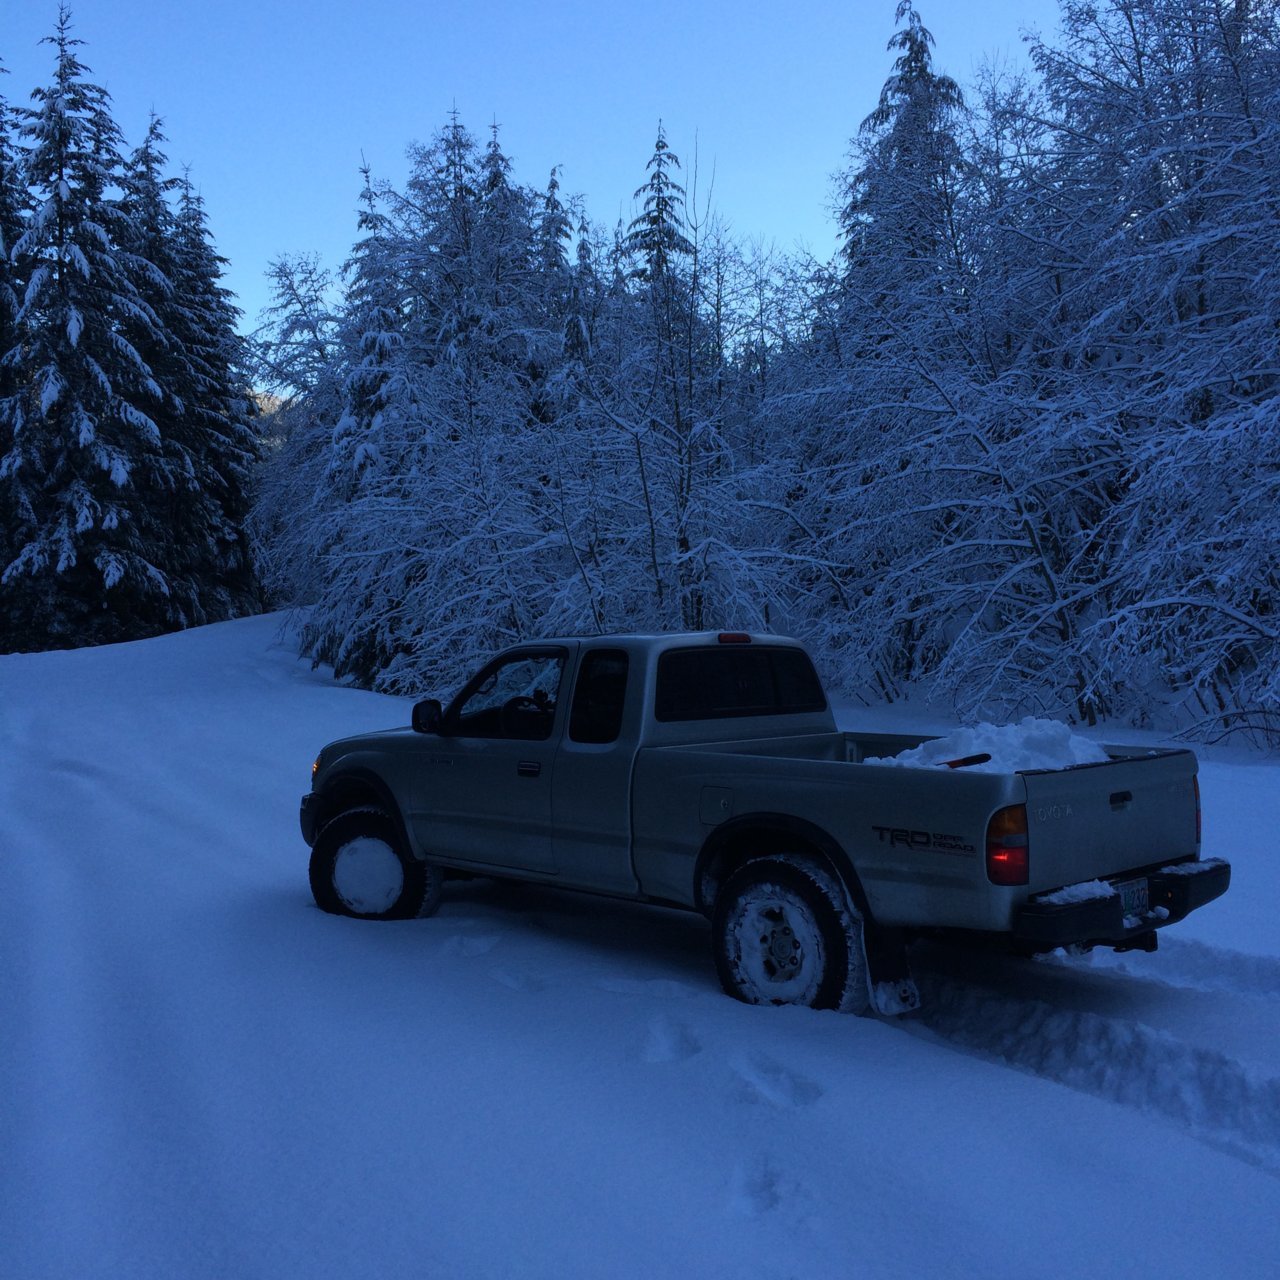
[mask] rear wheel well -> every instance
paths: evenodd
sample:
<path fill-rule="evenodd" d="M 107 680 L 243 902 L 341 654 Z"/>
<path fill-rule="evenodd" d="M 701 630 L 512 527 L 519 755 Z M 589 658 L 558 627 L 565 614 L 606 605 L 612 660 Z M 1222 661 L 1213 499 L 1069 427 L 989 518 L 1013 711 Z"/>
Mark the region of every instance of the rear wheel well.
<path fill-rule="evenodd" d="M 871 923 L 871 915 L 860 883 L 846 855 L 837 842 L 820 829 L 800 820 L 762 816 L 758 818 L 741 818 L 717 830 L 705 844 L 699 856 L 695 878 L 696 906 L 709 917 L 720 889 L 737 868 L 754 858 L 784 855 L 810 860 L 841 884 L 864 921 Z"/>
<path fill-rule="evenodd" d="M 790 861 L 810 862 L 845 891 L 848 899 L 861 918 L 861 940 L 867 964 L 867 978 L 872 1002 L 882 1014 L 897 1014 L 919 1007 L 919 994 L 911 977 L 908 955 L 910 935 L 901 928 L 883 926 L 875 920 L 855 869 L 840 843 L 816 825 L 788 815 L 756 814 L 737 817 L 712 833 L 699 855 L 694 880 L 697 909 L 714 920 L 718 893 L 738 868 L 757 858 L 785 857 Z"/>

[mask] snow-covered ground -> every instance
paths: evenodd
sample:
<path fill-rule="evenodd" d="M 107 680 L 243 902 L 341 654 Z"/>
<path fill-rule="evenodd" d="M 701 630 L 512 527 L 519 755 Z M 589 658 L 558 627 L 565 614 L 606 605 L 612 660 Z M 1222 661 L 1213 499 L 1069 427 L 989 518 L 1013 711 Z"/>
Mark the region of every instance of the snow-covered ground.
<path fill-rule="evenodd" d="M 927 1012 L 899 1022 L 740 1006 L 718 993 L 704 922 L 691 915 L 481 881 L 451 886 L 437 918 L 380 925 L 325 916 L 311 904 L 296 810 L 316 747 L 347 732 L 405 722 L 408 703 L 335 686 L 278 643 L 279 618 L 258 618 L 103 650 L 0 658 L 0 1277 L 33 1277 L 1016 1276 L 1275 1276 L 1280 1250 L 1280 764 L 1258 756 L 1208 754 L 1202 768 L 1207 854 L 1231 859 L 1236 881 L 1227 897 L 1165 934 L 1159 954 L 1022 963 L 920 947 L 916 960 Z"/>

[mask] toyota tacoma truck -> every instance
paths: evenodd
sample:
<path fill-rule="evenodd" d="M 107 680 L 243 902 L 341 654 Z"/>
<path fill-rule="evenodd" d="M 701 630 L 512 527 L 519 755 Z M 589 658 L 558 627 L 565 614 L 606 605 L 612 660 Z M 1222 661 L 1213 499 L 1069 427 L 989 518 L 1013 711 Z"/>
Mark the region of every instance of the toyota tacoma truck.
<path fill-rule="evenodd" d="M 880 762 L 929 740 L 918 736 L 841 732 L 807 651 L 786 638 L 740 632 L 556 639 L 519 645 L 488 661 L 447 705 L 430 698 L 414 705 L 411 727 L 351 736 L 322 748 L 300 814 L 315 902 L 327 912 L 366 919 L 404 919 L 433 913 L 446 878 L 460 873 L 510 878 L 699 911 L 710 919 L 715 966 L 726 992 L 746 1002 L 900 1014 L 919 1004 L 907 962 L 908 945 L 919 936 L 947 936 L 1028 954 L 1066 947 L 1154 950 L 1156 933 L 1227 890 L 1231 867 L 1220 859 L 1201 860 L 1197 759 L 1189 750 L 1107 746 L 1105 762 L 1057 769 L 983 772 L 952 760 L 953 768 L 894 767 Z"/>

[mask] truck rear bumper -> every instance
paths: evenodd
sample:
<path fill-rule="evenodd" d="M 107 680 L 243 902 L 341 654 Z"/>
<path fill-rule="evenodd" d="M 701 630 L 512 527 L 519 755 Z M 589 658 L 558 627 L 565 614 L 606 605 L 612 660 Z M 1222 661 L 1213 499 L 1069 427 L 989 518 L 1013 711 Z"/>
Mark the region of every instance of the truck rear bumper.
<path fill-rule="evenodd" d="M 1219 859 L 1178 863 L 1138 877 L 1148 882 L 1148 908 L 1138 916 L 1126 916 L 1119 887 L 1109 895 L 1068 903 L 1031 900 L 1015 915 L 1013 934 L 1016 943 L 1044 949 L 1075 944 L 1122 944 L 1182 919 L 1192 911 L 1226 892 L 1230 882 L 1230 864 Z M 1128 878 L 1121 877 L 1115 882 L 1117 886 Z"/>

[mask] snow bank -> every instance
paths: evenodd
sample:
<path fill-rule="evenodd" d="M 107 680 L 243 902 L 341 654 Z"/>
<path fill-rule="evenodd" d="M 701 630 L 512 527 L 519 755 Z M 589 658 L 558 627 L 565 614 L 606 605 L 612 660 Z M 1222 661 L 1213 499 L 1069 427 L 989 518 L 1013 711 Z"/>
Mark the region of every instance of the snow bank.
<path fill-rule="evenodd" d="M 985 723 L 960 729 L 892 757 L 868 758 L 863 763 L 912 767 L 948 767 L 949 762 L 977 756 L 990 757 L 962 767 L 975 772 L 1005 773 L 1023 770 L 1060 769 L 1076 765 L 1106 762 L 1109 757 L 1099 745 L 1071 731 L 1065 724 L 1048 719 L 1027 717 L 1015 725 L 996 725 Z"/>

